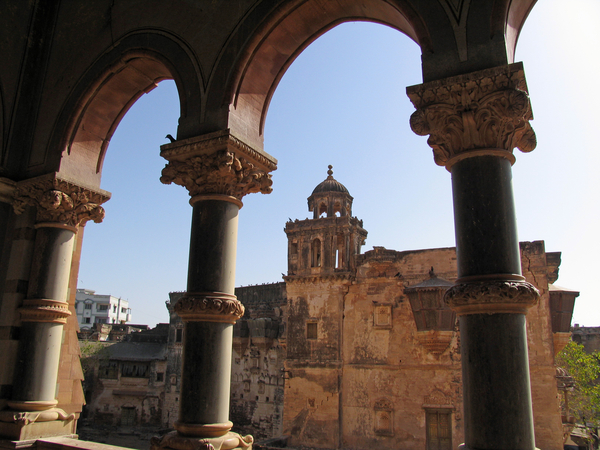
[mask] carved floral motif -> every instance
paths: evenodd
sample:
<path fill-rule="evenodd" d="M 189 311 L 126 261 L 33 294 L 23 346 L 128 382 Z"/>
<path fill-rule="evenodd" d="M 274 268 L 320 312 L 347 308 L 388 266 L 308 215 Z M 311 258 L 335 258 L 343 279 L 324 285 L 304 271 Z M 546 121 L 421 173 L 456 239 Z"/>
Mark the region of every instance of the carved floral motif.
<path fill-rule="evenodd" d="M 433 150 L 436 164 L 448 167 L 467 152 L 481 150 L 488 152 L 493 151 L 513 160 L 512 151 L 515 147 L 526 153 L 534 150 L 536 143 L 535 134 L 528 121 L 533 118 L 526 86 L 522 64 L 512 64 L 469 74 L 431 82 L 407 88 L 407 93 L 416 110 L 410 118 L 410 126 L 415 133 L 422 136 L 429 135 L 428 143 Z"/>
<path fill-rule="evenodd" d="M 185 321 L 197 321 L 220 322 L 234 323 L 243 316 L 245 309 L 242 303 L 233 296 L 225 294 L 208 294 L 188 293 L 181 298 L 174 306 L 174 311 Z"/>
<path fill-rule="evenodd" d="M 242 157 L 237 157 L 232 151 L 222 150 L 209 155 L 193 156 L 183 161 L 170 161 L 162 171 L 161 182 L 165 184 L 175 183 L 186 188 L 192 197 L 203 194 L 219 194 L 231 196 L 240 199 L 247 194 L 260 192 L 266 194 L 272 192 L 272 184 L 271 175 Z"/>
<path fill-rule="evenodd" d="M 444 298 L 446 304 L 459 314 L 494 313 L 526 313 L 529 308 L 537 303 L 540 294 L 536 287 L 526 281 L 492 280 L 491 281 L 473 282 L 457 284 L 446 291 Z"/>
<path fill-rule="evenodd" d="M 65 179 L 60 178 L 55 174 L 50 174 L 17 183 L 14 193 L 13 207 L 16 214 L 21 214 L 26 206 L 35 206 L 37 210 L 37 223 L 54 223 L 72 226 L 84 225 L 89 219 L 99 224 L 103 220 L 105 213 L 104 209 L 100 205 L 110 199 L 110 194 L 105 191 L 98 191 L 78 185 Z"/>
<path fill-rule="evenodd" d="M 195 138 L 171 143 L 161 147 L 161 155 L 170 162 L 163 169 L 161 181 L 166 184 L 174 183 L 185 187 L 189 192 L 191 197 L 202 195 L 224 195 L 233 197 L 239 200 L 247 194 L 260 192 L 266 194 L 271 192 L 272 181 L 269 172 L 277 168 L 277 161 L 265 153 L 255 150 L 231 134 L 228 129 Z"/>

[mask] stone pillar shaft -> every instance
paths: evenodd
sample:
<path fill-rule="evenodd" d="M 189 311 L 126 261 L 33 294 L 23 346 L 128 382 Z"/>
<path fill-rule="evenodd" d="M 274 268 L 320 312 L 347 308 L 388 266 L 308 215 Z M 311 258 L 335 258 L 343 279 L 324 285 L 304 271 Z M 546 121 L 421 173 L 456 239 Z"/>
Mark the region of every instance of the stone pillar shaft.
<path fill-rule="evenodd" d="M 466 159 L 453 165 L 451 171 L 454 208 L 454 216 L 457 253 L 457 268 L 458 278 L 483 275 L 506 274 L 521 274 L 521 260 L 517 234 L 512 185 L 511 164 L 507 159 L 494 156 L 481 156 Z"/>
<path fill-rule="evenodd" d="M 461 336 L 465 440 L 464 449 L 493 450 L 531 450 L 535 448 L 525 316 L 529 307 L 536 303 L 539 296 L 537 289 L 522 278 L 511 179 L 511 166 L 515 161 L 512 151 L 516 147 L 526 152 L 535 149 L 535 135 L 528 122 L 532 118 L 522 65 L 514 64 L 407 88 L 408 94 L 417 110 L 411 117 L 411 127 L 418 135 L 429 135 L 428 143 L 433 149 L 435 162 L 446 167 L 452 174 L 458 277 L 456 284 L 446 292 L 445 301 L 458 314 Z"/>
<path fill-rule="evenodd" d="M 184 320 L 184 341 L 182 379 L 182 394 L 177 428 L 185 428 L 184 434 L 189 434 L 188 425 L 195 424 L 205 424 L 228 423 L 231 363 L 234 318 L 229 322 L 211 322 L 212 316 L 204 317 L 202 321 L 196 321 L 197 317 L 189 318 L 178 308 L 180 314 Z M 209 307 L 209 301 L 236 301 L 234 294 L 238 216 L 239 206 L 228 201 L 212 200 L 198 200 L 193 207 L 192 226 L 188 275 L 187 298 L 193 298 L 204 303 Z"/>
<path fill-rule="evenodd" d="M 21 311 L 23 323 L 19 345 L 19 357 L 13 389 L 13 401 L 31 403 L 40 402 L 50 407 L 56 404 L 56 386 L 62 338 L 63 323 L 56 323 L 54 318 L 39 313 L 39 308 L 54 308 L 62 310 L 65 322 L 68 315 L 66 310 L 69 276 L 75 234 L 73 230 L 50 227 L 44 227 L 37 230 L 34 248 L 34 259 L 32 266 L 27 298 Z M 38 311 L 31 309 L 37 307 Z"/>
<path fill-rule="evenodd" d="M 193 208 L 187 291 L 174 306 L 174 310 L 184 321 L 183 360 L 179 416 L 174 431 L 161 438 L 153 438 L 151 448 L 184 450 L 208 445 L 223 449 L 246 448 L 252 443 L 252 436 L 242 437 L 229 431 L 233 425 L 229 420 L 229 410 L 233 325 L 244 314 L 244 307 L 234 296 L 238 217 L 242 196 L 252 192 L 270 193 L 272 181 L 268 172 L 276 168 L 276 162 L 264 153 L 256 151 L 237 139 L 227 130 L 165 145 L 161 149 L 161 155 L 169 161 L 162 173 L 161 181 L 166 184 L 173 183 L 184 186 L 190 193 Z"/>

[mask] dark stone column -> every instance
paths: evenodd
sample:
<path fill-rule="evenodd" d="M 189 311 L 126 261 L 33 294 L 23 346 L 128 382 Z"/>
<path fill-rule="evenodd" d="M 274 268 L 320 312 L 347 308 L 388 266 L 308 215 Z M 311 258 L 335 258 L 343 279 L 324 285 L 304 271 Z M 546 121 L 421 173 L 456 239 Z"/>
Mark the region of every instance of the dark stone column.
<path fill-rule="evenodd" d="M 528 122 L 532 117 L 522 66 L 514 64 L 407 88 L 408 94 L 417 110 L 411 118 L 411 127 L 418 135 L 429 135 L 428 144 L 433 148 L 436 164 L 446 166 L 452 175 L 458 274 L 457 283 L 446 292 L 445 299 L 459 317 L 463 379 L 465 444 L 460 448 L 478 450 L 491 449 L 531 450 L 535 448 L 530 386 L 525 313 L 539 298 L 538 290 L 522 278 L 511 179 L 511 166 L 515 161 L 512 151 L 516 146 L 524 152 L 535 149 L 535 136 Z"/>
<path fill-rule="evenodd" d="M 183 365 L 181 390 L 186 394 L 181 396 L 179 418 L 174 427 L 183 434 L 204 437 L 227 434 L 233 423 L 229 422 L 229 407 L 231 360 L 233 337 L 233 323 L 243 315 L 243 307 L 234 295 L 235 263 L 239 205 L 225 200 L 199 200 L 193 205 L 193 210 L 187 294 L 175 305 L 175 310 L 184 320 Z"/>
<path fill-rule="evenodd" d="M 234 295 L 238 216 L 243 195 L 255 192 L 270 193 L 272 183 L 268 172 L 276 168 L 276 162 L 263 153 L 256 152 L 226 131 L 165 145 L 161 149 L 161 155 L 169 161 L 162 174 L 161 181 L 165 183 L 175 183 L 186 187 L 190 193 L 193 210 L 187 292 L 173 307 L 184 323 L 183 360 L 179 417 L 174 431 L 161 438 L 152 438 L 151 449 L 161 448 L 183 450 L 191 448 L 246 448 L 254 442 L 251 436 L 244 437 L 229 431 L 233 424 L 229 420 L 231 361 L 234 323 L 244 314 L 244 308 Z"/>
<path fill-rule="evenodd" d="M 26 206 L 33 206 L 37 209 L 36 234 L 27 295 L 20 309 L 22 324 L 20 334 L 18 356 L 13 385 L 12 400 L 8 402 L 9 409 L 0 413 L 0 436 L 20 440 L 71 434 L 75 432 L 74 414 L 67 414 L 56 406 L 57 382 L 63 331 L 63 326 L 70 315 L 67 299 L 75 237 L 79 226 L 90 220 L 101 222 L 104 216 L 104 209 L 99 205 L 109 198 L 109 193 L 91 190 L 59 178 L 53 174 L 17 183 L 13 205 L 16 213 L 21 213 Z"/>

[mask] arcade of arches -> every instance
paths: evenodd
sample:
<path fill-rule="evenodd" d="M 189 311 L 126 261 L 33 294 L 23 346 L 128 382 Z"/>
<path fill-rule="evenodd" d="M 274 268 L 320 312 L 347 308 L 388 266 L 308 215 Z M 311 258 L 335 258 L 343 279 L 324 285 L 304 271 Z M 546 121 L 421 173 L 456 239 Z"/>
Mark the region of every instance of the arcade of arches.
<path fill-rule="evenodd" d="M 175 142 L 160 147 L 167 164 L 160 180 L 187 188 L 193 210 L 187 292 L 174 307 L 186 325 L 180 409 L 174 431 L 152 445 L 172 449 L 249 447 L 251 439 L 229 432 L 229 379 L 233 325 L 245 310 L 233 293 L 238 211 L 246 194 L 272 192 L 270 172 L 276 169 L 277 160 L 263 151 L 263 129 L 270 99 L 280 79 L 298 54 L 315 39 L 341 22 L 363 20 L 385 24 L 411 37 L 422 49 L 423 84 L 406 89 L 416 110 L 409 120 L 413 132 L 428 137 L 436 162 L 452 174 L 457 254 L 457 279 L 446 295 L 446 302 L 460 318 L 466 449 L 535 449 L 525 322 L 527 310 L 538 302 L 539 292 L 522 277 L 510 179 L 514 148 L 527 152 L 535 148 L 535 135 L 528 123 L 532 116 L 522 64 L 513 61 L 518 35 L 535 0 L 191 0 L 174 2 L 119 0 L 60 1 L 5 0 L 0 7 L 0 51 L 4 58 L 0 71 L 0 293 L 0 346 L 5 362 L 0 370 L 0 435 L 15 446 L 37 439 L 74 434 L 82 400 L 73 308 L 80 250 L 86 221 L 102 222 L 109 193 L 100 188 L 103 158 L 119 121 L 138 97 L 166 78 L 175 80 L 182 108 Z"/>

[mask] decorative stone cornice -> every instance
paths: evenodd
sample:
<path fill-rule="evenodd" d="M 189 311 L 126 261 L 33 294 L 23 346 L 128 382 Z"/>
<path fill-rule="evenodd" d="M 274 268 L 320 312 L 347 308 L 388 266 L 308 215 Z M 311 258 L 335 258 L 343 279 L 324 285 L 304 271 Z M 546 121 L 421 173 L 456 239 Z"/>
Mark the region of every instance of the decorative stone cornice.
<path fill-rule="evenodd" d="M 19 310 L 22 322 L 38 322 L 64 324 L 66 323 L 67 319 L 71 314 L 68 303 L 50 299 L 25 299 L 22 306 Z"/>
<path fill-rule="evenodd" d="M 174 311 L 185 321 L 196 321 L 211 322 L 234 323 L 244 315 L 245 309 L 243 305 L 234 295 L 223 293 L 216 293 L 187 293 L 174 304 Z"/>
<path fill-rule="evenodd" d="M 523 152 L 529 152 L 535 149 L 536 143 L 535 133 L 529 124 L 532 114 L 522 63 L 516 63 L 413 86 L 407 88 L 407 93 L 416 110 L 410 118 L 410 126 L 417 135 L 424 136 L 429 135 L 428 143 L 433 150 L 435 163 L 449 169 L 454 163 L 468 157 L 483 155 L 494 155 L 504 157 L 514 163 L 513 149 L 517 147 Z"/>
<path fill-rule="evenodd" d="M 161 146 L 161 155 L 169 161 L 162 172 L 161 182 L 167 184 L 173 183 L 183 186 L 189 191 L 192 201 L 199 196 L 208 196 L 221 195 L 231 197 L 239 200 L 247 194 L 260 192 L 266 194 L 272 192 L 272 181 L 269 172 L 276 169 L 277 161 L 265 153 L 253 149 L 225 130 L 196 138 L 176 142 Z"/>
<path fill-rule="evenodd" d="M 345 281 L 347 282 L 342 284 L 347 284 L 350 280 L 354 280 L 355 276 L 354 276 L 353 272 L 347 271 L 343 273 L 324 275 L 294 275 L 282 276 L 283 280 L 287 283 L 312 283 L 328 281 Z"/>
<path fill-rule="evenodd" d="M 35 206 L 37 210 L 37 224 L 46 224 L 63 225 L 71 227 L 82 225 L 91 220 L 99 224 L 103 220 L 105 213 L 104 209 L 100 205 L 110 199 L 110 193 L 102 190 L 97 190 L 79 185 L 67 179 L 60 177 L 55 173 L 17 182 L 14 194 L 13 207 L 16 214 L 21 214 L 26 206 Z"/>
<path fill-rule="evenodd" d="M 526 314 L 529 308 L 536 304 L 540 294 L 536 287 L 526 281 L 504 280 L 485 280 L 487 281 L 459 283 L 453 286 L 445 293 L 444 299 L 447 305 L 455 311 L 458 315 L 490 313 L 507 313 Z"/>

